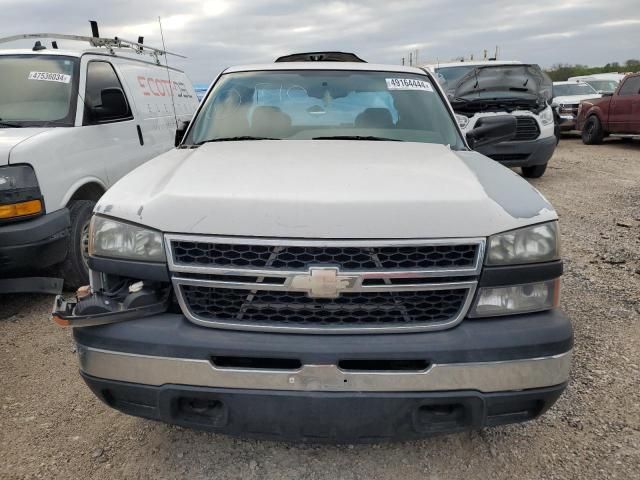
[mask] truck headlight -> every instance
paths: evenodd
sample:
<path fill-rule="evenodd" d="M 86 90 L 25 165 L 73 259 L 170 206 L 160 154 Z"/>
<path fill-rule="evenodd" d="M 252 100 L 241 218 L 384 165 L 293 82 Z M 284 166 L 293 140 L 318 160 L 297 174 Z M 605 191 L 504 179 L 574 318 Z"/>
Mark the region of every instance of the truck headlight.
<path fill-rule="evenodd" d="M 96 215 L 92 219 L 90 229 L 89 254 L 95 256 L 108 257 L 150 262 L 164 262 L 166 259 L 161 232 L 135 225 Z"/>
<path fill-rule="evenodd" d="M 548 310 L 557 306 L 559 301 L 560 278 L 546 281 L 512 286 L 479 288 L 474 305 L 470 312 L 468 317 L 487 317 L 526 313 Z"/>
<path fill-rule="evenodd" d="M 489 237 L 485 264 L 489 266 L 523 264 L 552 261 L 560 258 L 560 242 L 557 222 L 553 221 L 495 235 Z"/>
<path fill-rule="evenodd" d="M 553 123 L 554 121 L 553 111 L 551 107 L 547 106 L 539 115 L 540 120 L 543 126 L 544 125 L 549 125 Z"/>
<path fill-rule="evenodd" d="M 27 165 L 8 166 L 0 167 L 0 220 L 4 220 L 17 219 L 21 217 L 30 217 L 41 214 L 44 210 L 40 191 L 34 170 L 31 166 Z"/>

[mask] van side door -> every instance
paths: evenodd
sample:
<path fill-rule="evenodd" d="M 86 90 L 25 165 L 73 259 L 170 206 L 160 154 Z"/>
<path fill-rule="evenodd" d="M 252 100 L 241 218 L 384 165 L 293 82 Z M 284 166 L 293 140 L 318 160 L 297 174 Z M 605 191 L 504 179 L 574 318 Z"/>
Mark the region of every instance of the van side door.
<path fill-rule="evenodd" d="M 137 157 L 143 156 L 144 152 L 139 139 L 131 103 L 114 67 L 110 61 L 91 58 L 86 63 L 86 79 L 84 93 L 84 108 L 82 126 L 84 133 L 83 138 L 87 145 L 87 161 L 96 162 L 104 166 L 108 177 L 108 184 L 112 185 L 141 162 L 136 161 Z"/>

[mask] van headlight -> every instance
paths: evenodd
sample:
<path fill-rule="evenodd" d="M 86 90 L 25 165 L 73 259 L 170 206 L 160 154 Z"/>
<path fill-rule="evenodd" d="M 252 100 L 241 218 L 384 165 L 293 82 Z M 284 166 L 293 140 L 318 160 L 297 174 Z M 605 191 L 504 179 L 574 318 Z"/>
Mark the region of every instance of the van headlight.
<path fill-rule="evenodd" d="M 41 193 L 35 173 L 32 167 L 28 165 L 12 165 L 0 167 L 0 222 L 6 220 L 14 220 L 30 218 L 40 215 L 44 213 L 44 207 Z"/>
<path fill-rule="evenodd" d="M 470 318 L 498 316 L 527 313 L 548 310 L 558 306 L 559 300 L 560 278 L 541 282 L 510 286 L 498 287 L 485 287 L 478 290 L 474 305 L 469 314 Z"/>
<path fill-rule="evenodd" d="M 554 121 L 554 117 L 552 108 L 548 105 L 539 115 L 540 120 L 543 126 L 544 125 L 549 125 L 553 123 Z"/>
<path fill-rule="evenodd" d="M 559 234 L 557 221 L 546 223 L 523 228 L 491 236 L 488 241 L 485 264 L 490 266 L 523 264 L 552 261 L 560 258 L 560 247 Z"/>
<path fill-rule="evenodd" d="M 136 225 L 119 221 L 109 218 L 95 215 L 91 221 L 89 247 L 89 255 L 150 262 L 166 262 L 166 257 L 163 242 L 163 237 L 161 232 L 149 229 Z"/>

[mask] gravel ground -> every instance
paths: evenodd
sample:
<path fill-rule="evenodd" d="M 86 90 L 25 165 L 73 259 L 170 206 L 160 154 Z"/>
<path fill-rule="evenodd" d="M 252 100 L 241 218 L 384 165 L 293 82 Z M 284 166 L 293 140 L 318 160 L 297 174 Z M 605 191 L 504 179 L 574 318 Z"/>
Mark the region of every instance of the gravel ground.
<path fill-rule="evenodd" d="M 640 143 L 608 142 L 604 146 L 586 147 L 576 139 L 563 140 L 545 177 L 533 182 L 557 208 L 560 213 L 566 271 L 563 286 L 562 306 L 573 320 L 576 335 L 575 358 L 570 386 L 553 409 L 535 422 L 434 438 L 418 442 L 362 446 L 296 446 L 273 442 L 246 441 L 184 429 L 126 416 L 110 409 L 96 400 L 80 379 L 69 330 L 55 327 L 47 317 L 53 298 L 45 296 L 0 296 L 0 478 L 156 478 L 367 479 L 400 478 L 406 479 L 566 479 L 640 478 Z"/>

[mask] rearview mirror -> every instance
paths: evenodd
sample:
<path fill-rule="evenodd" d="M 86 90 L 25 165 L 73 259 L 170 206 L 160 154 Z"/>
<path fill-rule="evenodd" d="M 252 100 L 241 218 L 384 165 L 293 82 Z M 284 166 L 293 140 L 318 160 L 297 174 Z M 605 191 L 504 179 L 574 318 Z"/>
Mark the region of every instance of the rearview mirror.
<path fill-rule="evenodd" d="M 177 147 L 179 146 L 183 139 L 190 123 L 189 121 L 183 121 L 178 124 L 175 134 L 174 146 Z"/>
<path fill-rule="evenodd" d="M 474 128 L 466 134 L 466 138 L 469 145 L 473 150 L 479 147 L 498 143 L 510 140 L 514 138 L 516 133 L 516 118 L 510 115 L 501 115 L 497 116 L 480 118 L 476 123 Z"/>
<path fill-rule="evenodd" d="M 108 121 L 125 117 L 129 114 L 129 109 L 126 98 L 123 91 L 118 88 L 108 88 L 101 91 L 101 105 L 98 105 L 91 108 L 91 117 L 94 122 Z"/>

